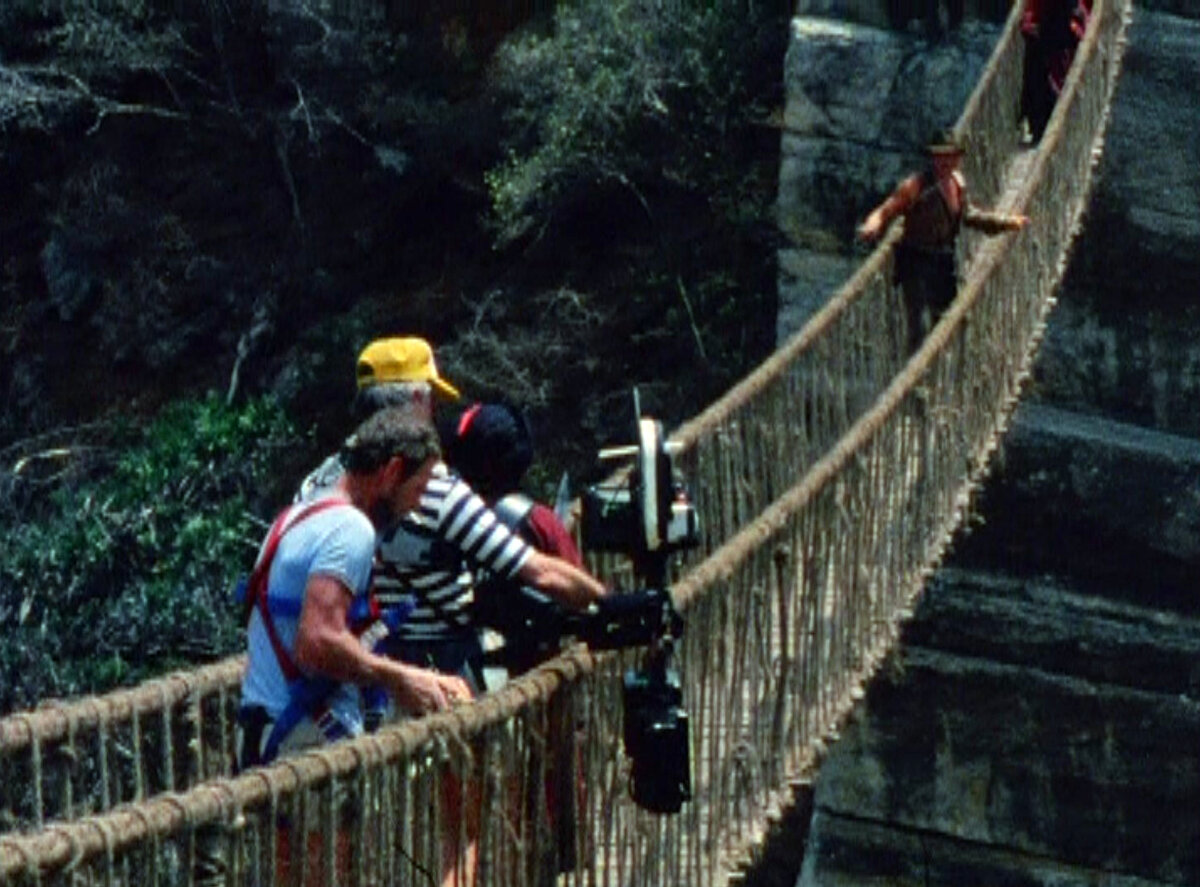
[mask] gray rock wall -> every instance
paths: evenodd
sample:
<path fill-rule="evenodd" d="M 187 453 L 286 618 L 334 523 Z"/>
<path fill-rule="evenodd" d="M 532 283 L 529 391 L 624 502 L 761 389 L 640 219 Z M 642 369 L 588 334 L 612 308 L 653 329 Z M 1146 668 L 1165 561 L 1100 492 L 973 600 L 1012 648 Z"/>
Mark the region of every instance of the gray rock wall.
<path fill-rule="evenodd" d="M 1200 10 L 1191 9 L 1192 18 L 1138 8 L 1135 14 L 1094 197 L 1037 366 L 1037 395 L 1062 405 L 1191 436 L 1200 436 L 1200 289 Z"/>
<path fill-rule="evenodd" d="M 1200 441 L 1056 409 L 1026 405 L 1019 410 L 995 476 L 983 494 L 982 519 L 959 545 L 952 564 L 931 582 L 899 645 L 821 769 L 799 886 L 863 884 L 1120 885 L 1200 883 L 1200 602 L 1194 592 L 1200 505 Z"/>
<path fill-rule="evenodd" d="M 1064 409 L 1031 403 L 1020 406 L 979 504 L 985 520 L 957 544 L 962 557 L 1010 569 L 1018 562 L 1026 571 L 1049 572 L 1108 579 L 1108 594 L 1168 603 L 1179 594 L 1193 600 L 1194 570 L 1200 563 L 1200 441 Z"/>
<path fill-rule="evenodd" d="M 891 667 L 872 684 L 865 703 L 822 768 L 810 843 L 799 885 L 987 885 L 1200 884 L 1200 818 L 1193 813 L 1200 794 L 1200 619 L 1144 607 L 1111 603 L 1092 591 L 1045 581 L 997 579 L 994 575 L 944 572 L 929 590 Z"/>

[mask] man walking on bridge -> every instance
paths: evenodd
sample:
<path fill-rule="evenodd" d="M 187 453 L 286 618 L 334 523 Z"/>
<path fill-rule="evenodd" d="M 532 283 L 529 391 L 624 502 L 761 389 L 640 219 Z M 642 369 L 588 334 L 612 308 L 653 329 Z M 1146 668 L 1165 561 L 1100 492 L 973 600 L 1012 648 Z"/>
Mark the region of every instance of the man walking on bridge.
<path fill-rule="evenodd" d="M 890 195 L 869 214 L 857 230 L 859 239 L 869 242 L 877 241 L 897 217 L 904 218 L 904 230 L 894 256 L 894 282 L 902 290 L 907 314 L 909 354 L 915 352 L 926 335 L 953 300 L 958 289 L 954 247 L 961 225 L 966 225 L 990 234 L 1019 230 L 1029 224 L 1027 216 L 984 210 L 968 201 L 966 182 L 960 168 L 964 148 L 951 131 L 935 136 L 926 147 L 929 161 L 927 168 L 902 180 Z"/>

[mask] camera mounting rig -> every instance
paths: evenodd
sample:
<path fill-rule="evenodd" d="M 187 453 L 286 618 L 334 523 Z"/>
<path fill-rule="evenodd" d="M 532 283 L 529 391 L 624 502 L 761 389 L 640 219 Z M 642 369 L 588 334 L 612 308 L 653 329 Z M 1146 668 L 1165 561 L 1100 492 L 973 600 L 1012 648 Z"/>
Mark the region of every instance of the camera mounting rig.
<path fill-rule="evenodd" d="M 628 642 L 637 627 L 643 633 L 641 644 L 650 644 L 642 667 L 627 671 L 623 679 L 624 748 L 631 762 L 630 789 L 633 800 L 643 808 L 657 813 L 676 813 L 691 796 L 689 728 L 679 673 L 671 664 L 675 646 L 682 635 L 683 623 L 667 591 L 668 563 L 672 553 L 699 543 L 697 515 L 673 463 L 674 445 L 665 440 L 660 422 L 642 416 L 637 389 L 633 393 L 637 444 L 601 450 L 600 461 L 630 460 L 613 479 L 587 488 L 582 500 L 581 533 L 586 548 L 629 555 L 642 590 L 604 600 L 600 615 L 609 612 L 584 637 L 591 647 L 612 648 L 632 645 L 605 643 L 623 634 Z M 612 634 L 596 638 L 594 628 L 608 624 Z"/>
<path fill-rule="evenodd" d="M 648 647 L 642 668 L 628 670 L 623 682 L 624 746 L 631 763 L 630 789 L 633 800 L 645 809 L 660 813 L 677 813 L 691 794 L 688 721 L 678 672 L 670 665 L 675 646 L 682 634 L 683 622 L 666 588 L 670 554 L 699 542 L 697 515 L 672 464 L 673 445 L 665 440 L 659 422 L 641 416 L 636 389 L 634 393 L 636 444 L 602 450 L 599 461 L 629 460 L 611 480 L 588 487 L 582 497 L 581 533 L 585 548 L 630 556 L 639 585 L 638 589 L 606 596 L 583 613 L 566 610 L 537 590 L 505 582 L 499 589 L 477 595 L 475 621 L 504 635 L 506 648 L 518 649 L 526 660 L 543 661 L 558 653 L 565 638 L 574 638 L 596 651 Z"/>

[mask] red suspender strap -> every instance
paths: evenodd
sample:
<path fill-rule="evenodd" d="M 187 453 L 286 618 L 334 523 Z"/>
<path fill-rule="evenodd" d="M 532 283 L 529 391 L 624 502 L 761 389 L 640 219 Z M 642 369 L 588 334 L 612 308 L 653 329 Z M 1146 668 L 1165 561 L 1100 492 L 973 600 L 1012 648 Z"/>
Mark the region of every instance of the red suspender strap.
<path fill-rule="evenodd" d="M 289 683 L 301 677 L 301 673 L 278 634 L 269 606 L 268 597 L 268 581 L 271 565 L 282 536 L 290 529 L 308 517 L 334 506 L 348 504 L 346 499 L 339 497 L 330 497 L 315 502 L 298 509 L 294 506 L 280 513 L 272 525 L 262 554 L 251 573 L 247 589 L 248 604 L 253 607 L 257 607 L 269 640 L 275 653 L 284 677 Z"/>

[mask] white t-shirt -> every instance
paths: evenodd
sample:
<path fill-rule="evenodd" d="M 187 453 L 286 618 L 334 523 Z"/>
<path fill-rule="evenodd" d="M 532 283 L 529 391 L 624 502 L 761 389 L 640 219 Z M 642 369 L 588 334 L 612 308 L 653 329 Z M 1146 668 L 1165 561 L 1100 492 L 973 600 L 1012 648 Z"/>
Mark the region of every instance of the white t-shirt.
<path fill-rule="evenodd" d="M 375 530 L 366 515 L 347 502 L 309 515 L 288 528 L 281 537 L 268 574 L 267 592 L 275 628 L 285 649 L 292 655 L 307 583 L 314 576 L 325 576 L 340 581 L 355 597 L 367 594 L 376 544 Z M 242 687 L 242 705 L 262 706 L 274 720 L 289 702 L 289 687 L 259 612 L 255 607 L 248 626 L 249 659 Z M 343 683 L 327 701 L 332 713 L 352 736 L 362 731 L 361 699 L 357 686 Z M 306 506 L 293 506 L 293 514 Z"/>

